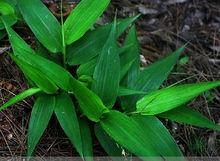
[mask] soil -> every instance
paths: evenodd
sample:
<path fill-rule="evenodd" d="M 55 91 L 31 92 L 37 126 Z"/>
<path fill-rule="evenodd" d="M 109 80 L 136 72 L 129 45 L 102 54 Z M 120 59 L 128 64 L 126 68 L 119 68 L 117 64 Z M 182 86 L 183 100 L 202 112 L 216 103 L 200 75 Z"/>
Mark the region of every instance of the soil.
<path fill-rule="evenodd" d="M 108 9 L 101 18 L 97 21 L 97 25 L 101 25 L 106 23 L 112 21 L 116 13 L 118 18 L 123 18 L 141 13 L 142 15 L 137 21 L 136 26 L 141 49 L 142 61 L 142 65 L 146 66 L 163 57 L 176 49 L 182 45 L 188 43 L 187 49 L 182 55 L 180 60 L 169 78 L 162 86 L 166 86 L 181 81 L 187 83 L 216 80 L 220 79 L 220 0 L 195 0 L 191 1 L 187 0 L 112 0 L 111 4 Z M 25 155 L 26 149 L 26 137 L 29 117 L 34 98 L 30 98 L 13 106 L 6 110 L 0 112 L 0 156 L 21 156 Z M 220 133 L 211 130 L 176 124 L 165 120 L 164 123 L 167 126 L 186 156 L 220 156 Z M 0 104 L 5 102 L 14 95 L 28 88 L 27 84 L 21 72 L 3 50 L 9 50 L 10 48 L 7 38 L 0 41 L 0 100 Z M 53 118 L 42 139 L 36 150 L 36 156 L 74 156 L 78 155 L 65 135 L 56 120 Z M 220 123 L 220 92 L 218 88 L 214 90 L 206 93 L 193 101 L 189 106 L 193 107 L 215 122 Z M 31 44 L 35 42 L 32 34 L 28 28 L 23 24 L 19 24 L 14 27 L 22 36 L 25 40 Z M 106 155 L 96 140 L 94 138 L 94 156 L 102 156 Z M 45 4 L 54 11 L 58 11 L 54 7 L 58 6 L 58 1 L 43 0 Z M 67 9 L 65 10 L 69 13 L 68 7 L 74 8 L 78 1 L 66 1 Z"/>

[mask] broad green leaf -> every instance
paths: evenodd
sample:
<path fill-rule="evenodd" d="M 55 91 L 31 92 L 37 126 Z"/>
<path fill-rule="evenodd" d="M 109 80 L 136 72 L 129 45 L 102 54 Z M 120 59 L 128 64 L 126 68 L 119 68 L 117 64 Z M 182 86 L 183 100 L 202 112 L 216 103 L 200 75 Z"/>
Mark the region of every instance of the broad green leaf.
<path fill-rule="evenodd" d="M 24 99 L 33 95 L 42 91 L 40 88 L 31 88 L 17 95 L 12 98 L 7 102 L 4 104 L 0 106 L 0 111 L 5 109 L 10 106 L 18 102 L 23 100 Z"/>
<path fill-rule="evenodd" d="M 9 39 L 12 46 L 13 52 L 14 50 L 14 55 L 21 59 L 30 65 L 36 68 L 49 78 L 50 80 L 54 81 L 55 84 L 61 88 L 67 91 L 71 88 L 70 85 L 70 78 L 72 78 L 71 74 L 66 71 L 65 69 L 58 65 L 34 53 L 34 51 L 29 47 L 31 46 L 27 45 L 25 41 L 13 30 L 5 22 L 6 29 L 9 35 Z"/>
<path fill-rule="evenodd" d="M 79 123 L 81 135 L 82 140 L 83 154 L 85 158 L 87 161 L 92 160 L 94 159 L 92 159 L 93 153 L 93 149 L 92 138 L 90 129 L 88 124 L 86 120 L 84 119 L 79 119 Z"/>
<path fill-rule="evenodd" d="M 147 116 L 137 115 L 133 115 L 131 118 L 138 124 L 142 127 L 145 132 L 145 136 L 148 138 L 150 138 L 150 140 L 149 144 L 150 144 L 153 146 L 156 151 L 160 152 L 160 155 L 168 157 L 169 156 L 182 156 L 182 154 L 178 146 L 175 142 L 175 141 L 169 132 L 159 119 L 158 119 L 154 116 Z"/>
<path fill-rule="evenodd" d="M 25 56 L 28 55 L 33 54 L 33 51 L 25 42 L 10 26 L 7 22 L 5 17 L 0 17 L 5 26 L 5 28 L 9 36 L 9 40 L 12 45 L 12 48 L 14 52 L 14 55 L 19 56 L 23 56 L 21 55 Z"/>
<path fill-rule="evenodd" d="M 140 61 L 139 44 L 137 38 L 136 30 L 134 26 L 130 29 L 125 41 L 124 46 L 133 45 L 128 49 L 130 50 L 126 50 L 120 59 L 121 61 L 122 75 L 121 73 L 122 84 L 127 87 L 132 89 L 133 87 L 133 82 L 135 82 L 138 77 L 140 73 Z M 127 97 L 123 97 L 120 99 L 122 108 L 125 109 L 129 109 L 129 107 L 135 107 L 135 97 L 139 97 L 143 95 L 137 96 L 130 96 L 128 95 Z"/>
<path fill-rule="evenodd" d="M 96 124 L 94 127 L 95 134 L 99 142 L 103 148 L 109 156 L 122 156 L 122 150 L 123 150 L 109 135 L 104 131 L 100 125 L 101 124 Z"/>
<path fill-rule="evenodd" d="M 173 109 L 169 111 L 162 113 L 158 115 L 157 116 L 171 120 L 176 122 L 181 123 L 187 124 L 204 128 L 207 128 L 215 130 L 220 131 L 220 125 L 217 125 L 206 117 L 197 111 L 191 108 L 189 108 L 182 106 L 184 107 L 179 107 L 175 109 Z"/>
<path fill-rule="evenodd" d="M 116 34 L 116 22 L 115 22 L 110 33 L 109 38 L 104 46 L 100 55 L 98 59 L 97 65 L 96 65 L 93 77 L 94 78 L 94 82 L 92 86 L 93 91 L 100 97 L 105 105 L 110 108 L 113 106 L 116 100 L 118 93 L 119 86 L 120 80 L 120 59 L 119 54 L 117 49 Z"/>
<path fill-rule="evenodd" d="M 39 41 L 49 50 L 54 53 L 56 53 L 62 51 L 62 42 L 61 25 L 49 10 L 41 1 L 42 0 L 19 0 L 18 6 L 26 22 Z"/>
<path fill-rule="evenodd" d="M 4 30 L 0 30 L 0 40 L 6 36 L 7 34 L 8 33 Z"/>
<path fill-rule="evenodd" d="M 86 32 L 86 31 L 90 29 L 90 28 L 102 14 L 105 10 L 110 2 L 110 0 L 81 0 L 79 4 L 77 6 L 70 14 L 64 24 L 65 37 L 65 41 L 68 45 L 72 43 L 82 37 Z"/>
<path fill-rule="evenodd" d="M 71 74 L 62 67 L 36 54 L 33 51 L 19 36 L 16 32 L 15 32 L 9 27 L 8 27 L 6 23 L 6 28 L 9 35 L 11 35 L 9 38 L 10 41 L 14 52 L 14 54 L 27 63 L 31 65 L 36 68 L 51 80 L 58 86 L 65 91 L 73 93 L 79 102 L 81 109 L 86 116 L 91 120 L 94 121 L 98 121 L 103 113 L 108 111 L 108 110 L 103 104 L 103 103 L 99 97 L 93 92 L 87 88 L 80 82 L 73 78 Z"/>
<path fill-rule="evenodd" d="M 120 80 L 124 80 L 123 79 L 127 74 L 129 70 L 129 68 L 130 70 L 133 65 L 135 61 L 134 59 L 133 61 L 126 63 L 128 64 L 122 65 L 121 64 L 121 69 Z M 121 61 L 120 64 L 122 63 Z M 122 60 L 121 58 L 120 60 Z"/>
<path fill-rule="evenodd" d="M 16 21 L 16 16 L 13 14 L 9 15 L 4 15 L 0 16 L 0 17 L 4 17 L 6 21 L 9 25 L 10 26 L 14 25 L 15 24 L 17 20 Z M 0 30 L 4 29 L 5 27 L 2 21 L 0 19 Z"/>
<path fill-rule="evenodd" d="M 207 82 L 203 83 L 189 84 L 174 86 L 162 89 L 151 93 L 147 95 L 141 99 L 137 102 L 137 112 L 139 112 L 144 115 L 153 115 L 168 111 L 179 106 L 184 104 L 196 97 L 200 95 L 202 93 L 213 88 L 220 86 L 220 81 L 215 81 L 213 82 Z"/>
<path fill-rule="evenodd" d="M 16 23 L 17 20 L 15 14 L 14 8 L 8 3 L 6 2 L 8 1 L 2 0 L 0 2 L 0 15 L 1 17 L 5 17 L 5 19 L 10 26 Z M 1 30 L 5 28 L 4 24 L 0 18 L 0 30 Z"/>
<path fill-rule="evenodd" d="M 72 79 L 70 80 L 71 86 L 71 90 L 77 99 L 79 103 L 81 111 L 82 109 L 83 114 L 87 116 L 90 120 L 97 122 L 99 121 L 101 116 L 105 113 L 109 112 L 108 108 L 105 107 L 101 99 L 93 92 L 87 88 L 81 83 L 80 82 L 75 80 L 76 79 Z"/>
<path fill-rule="evenodd" d="M 79 77 L 83 75 L 87 75 L 92 76 L 93 74 L 98 61 L 98 57 L 96 57 L 94 58 L 88 62 L 79 66 L 78 70 L 77 68 L 77 73 L 78 77 Z"/>
<path fill-rule="evenodd" d="M 135 75 L 130 77 L 130 81 L 128 81 L 128 87 L 132 89 L 149 93 L 158 89 L 161 85 L 167 78 L 174 66 L 178 59 L 180 55 L 183 51 L 185 47 L 186 46 L 184 46 L 180 48 L 173 53 L 166 57 L 158 61 L 147 67 L 142 71 L 140 73 L 136 80 L 135 79 Z M 140 96 L 128 97 L 127 97 L 123 103 L 123 106 L 125 106 L 127 111 L 131 111 L 135 110 L 135 105 L 138 100 L 144 96 L 142 95 L 143 96 L 138 95 Z"/>
<path fill-rule="evenodd" d="M 93 82 L 93 78 L 91 76 L 85 75 L 83 75 L 78 78 L 78 79 L 80 82 L 91 83 Z"/>
<path fill-rule="evenodd" d="M 84 156 L 83 153 L 82 140 L 80 128 L 77 116 L 75 110 L 74 104 L 73 104 L 71 99 L 68 94 L 63 93 L 61 94 L 56 96 L 56 101 L 55 110 L 54 110 L 58 120 L 60 124 L 66 135 L 67 135 L 71 142 L 82 157 Z"/>
<path fill-rule="evenodd" d="M 181 53 L 184 51 L 185 47 L 186 46 L 184 46 L 180 48 L 173 53 L 166 57 L 154 63 L 142 71 L 141 72 L 137 80 L 138 81 L 131 81 L 133 82 L 131 86 L 132 87 L 137 90 L 140 90 L 145 91 L 149 93 L 150 92 L 158 89 L 161 85 L 167 78 L 177 61 Z"/>
<path fill-rule="evenodd" d="M 92 76 L 94 74 L 95 68 L 97 64 L 98 60 L 98 56 L 96 56 L 96 57 L 92 59 L 86 63 L 80 65 L 77 69 L 77 73 L 78 77 L 83 76 L 81 75 L 85 75 Z M 118 49 L 118 52 L 121 58 L 121 54 L 122 56 L 126 51 L 131 49 L 132 47 L 132 45 L 127 45 L 129 46 L 123 46 L 123 47 Z M 121 78 L 126 74 L 128 70 L 131 66 L 134 63 L 132 62 L 129 64 L 128 64 L 125 66 L 121 68 L 121 76 L 120 76 Z"/>
<path fill-rule="evenodd" d="M 4 0 L 1 0 L 0 3 L 0 14 L 3 15 L 9 15 L 14 13 L 14 9 L 13 8 L 9 3 Z"/>
<path fill-rule="evenodd" d="M 54 82 L 47 78 L 44 74 L 34 67 L 25 62 L 20 59 L 19 59 L 15 56 L 11 54 L 10 56 L 12 57 L 12 58 L 24 73 L 28 78 L 34 82 L 40 89 L 46 93 L 51 94 L 55 93 L 58 89 L 58 88 L 54 83 Z"/>
<path fill-rule="evenodd" d="M 124 114 L 117 111 L 111 111 L 108 113 L 104 114 L 102 119 L 100 123 L 102 127 L 108 135 L 125 148 L 129 151 L 136 155 L 140 157 L 147 156 L 160 156 L 161 152 L 154 148 L 154 145 L 152 145 L 152 138 L 149 138 L 146 132 L 146 130 L 143 130 L 142 125 L 137 124 L 133 119 L 129 117 Z"/>
<path fill-rule="evenodd" d="M 46 128 L 47 127 L 54 110 L 55 106 L 55 96 L 49 95 L 40 95 L 35 102 L 35 103 L 32 110 L 30 119 L 29 123 L 28 134 L 28 150 L 27 155 L 30 156 L 33 154 L 35 148 L 43 134 Z"/>
<path fill-rule="evenodd" d="M 140 71 L 140 60 L 139 43 L 137 39 L 137 37 L 136 30 L 134 26 L 132 26 L 125 41 L 124 46 L 127 46 L 132 45 L 130 48 L 129 46 L 129 50 L 126 50 L 124 54 L 121 57 L 121 66 L 122 68 L 128 66 L 132 63 L 132 65 L 128 71 L 127 73 L 127 77 L 126 79 L 128 88 L 129 87 L 133 87 L 133 82 L 135 82 L 139 75 Z"/>
<path fill-rule="evenodd" d="M 108 38 L 109 34 L 111 30 L 112 24 L 108 24 L 108 25 L 103 26 L 96 29 L 92 31 L 87 32 L 83 37 L 74 43 L 67 47 L 67 58 L 68 64 L 72 65 L 76 65 L 86 63 L 90 61 L 93 58 L 100 54 L 103 47 Z M 123 33 L 128 26 L 136 20 L 139 16 L 134 16 L 136 17 L 132 17 L 119 21 L 117 24 L 117 38 Z"/>
<path fill-rule="evenodd" d="M 8 3 L 13 7 L 15 7 L 17 3 L 17 1 L 15 0 L 1 0 L 4 1 Z"/>
<path fill-rule="evenodd" d="M 146 92 L 138 91 L 123 87 L 120 87 L 119 89 L 118 96 L 126 96 L 133 95 L 137 95 L 142 94 L 140 95 L 146 94 Z"/>

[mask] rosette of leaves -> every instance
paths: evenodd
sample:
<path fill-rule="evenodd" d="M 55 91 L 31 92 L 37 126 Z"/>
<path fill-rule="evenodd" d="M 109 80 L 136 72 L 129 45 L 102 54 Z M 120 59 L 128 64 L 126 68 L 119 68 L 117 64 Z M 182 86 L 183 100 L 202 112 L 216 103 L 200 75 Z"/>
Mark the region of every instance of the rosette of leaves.
<path fill-rule="evenodd" d="M 101 15 L 107 7 L 111 0 L 82 0 L 65 21 L 61 17 L 61 24 L 40 0 L 18 0 L 18 6 L 20 11 L 25 21 L 43 47 L 34 50 L 11 28 L 9 23 L 4 16 L 1 16 L 1 20 L 5 25 L 13 51 L 10 55 L 20 68 L 30 84 L 31 88 L 19 94 L 0 107 L 1 111 L 2 110 L 25 98 L 36 94 L 36 100 L 33 106 L 32 113 L 29 121 L 27 155 L 32 155 L 53 114 L 56 116 L 62 128 L 81 157 L 87 160 L 92 160 L 93 153 L 91 132 L 94 132 L 103 149 L 107 152 L 109 156 L 123 156 L 124 152 L 130 155 L 134 155 L 146 159 L 145 157 L 168 157 L 178 156 L 180 161 L 184 159 L 181 151 L 173 138 L 167 129 L 159 119 L 164 118 L 178 122 L 216 130 L 220 130 L 219 126 L 215 124 L 207 118 L 195 110 L 186 106 L 185 104 L 205 91 L 212 89 L 220 85 L 220 81 L 208 82 L 192 84 L 176 85 L 161 89 L 161 85 L 167 78 L 185 47 L 181 47 L 166 57 L 147 67 L 140 71 L 139 52 L 139 46 L 134 25 L 132 25 L 138 16 L 120 20 L 115 20 L 111 23 L 105 25 L 91 30 L 91 27 Z M 118 45 L 117 38 L 127 29 L 129 29 L 126 39 L 122 47 Z M 67 69 L 77 69 L 74 76 Z"/>

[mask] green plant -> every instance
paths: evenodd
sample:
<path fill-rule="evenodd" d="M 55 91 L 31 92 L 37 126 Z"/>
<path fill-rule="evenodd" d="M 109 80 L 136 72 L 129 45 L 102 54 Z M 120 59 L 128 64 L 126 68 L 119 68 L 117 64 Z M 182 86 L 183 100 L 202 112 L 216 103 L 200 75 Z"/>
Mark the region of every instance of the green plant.
<path fill-rule="evenodd" d="M 151 156 L 180 156 L 181 161 L 182 153 L 167 129 L 158 118 L 166 118 L 180 123 L 184 123 L 216 130 L 220 130 L 220 127 L 201 114 L 194 110 L 185 106 L 187 102 L 204 92 L 220 85 L 220 81 L 172 86 L 162 89 L 158 89 L 166 79 L 185 47 L 185 45 L 173 53 L 140 71 L 139 60 L 139 47 L 134 25 L 131 27 L 122 48 L 118 46 L 117 39 L 139 16 L 133 17 L 118 21 L 115 18 L 114 22 L 97 28 L 93 30 L 89 30 L 111 1 L 108 0 L 82 0 L 71 13 L 65 22 L 61 16 L 61 25 L 57 20 L 49 11 L 40 0 L 19 0 L 18 6 L 25 21 L 40 42 L 48 51 L 38 49 L 36 53 L 9 25 L 4 16 L 0 17 L 7 31 L 13 50 L 13 54 L 9 54 L 23 72 L 32 88 L 16 96 L 0 107 L 0 111 L 27 97 L 36 94 L 36 98 L 29 123 L 28 136 L 28 150 L 27 155 L 31 156 L 44 131 L 46 128 L 51 117 L 54 113 L 64 131 L 80 155 L 86 159 L 90 160 L 92 155 L 92 141 L 89 123 L 94 126 L 95 135 L 106 152 L 111 156 L 122 156 L 122 150 L 140 157 Z M 72 75 L 67 69 L 71 69 L 74 65 L 76 70 L 76 75 Z"/>
<path fill-rule="evenodd" d="M 17 22 L 17 18 L 15 8 L 16 3 L 14 1 L 6 0 L 0 0 L 0 15 L 6 19 L 4 20 L 8 22 L 6 23 L 11 26 L 15 24 Z M 5 30 L 5 27 L 2 21 L 0 19 L 0 40 L 6 36 L 7 34 Z"/>

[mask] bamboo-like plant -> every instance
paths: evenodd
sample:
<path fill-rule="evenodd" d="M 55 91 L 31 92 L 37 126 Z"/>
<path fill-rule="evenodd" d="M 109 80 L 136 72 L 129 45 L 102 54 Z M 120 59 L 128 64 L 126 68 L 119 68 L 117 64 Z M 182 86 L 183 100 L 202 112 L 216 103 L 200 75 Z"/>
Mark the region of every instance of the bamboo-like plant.
<path fill-rule="evenodd" d="M 185 104 L 205 91 L 212 89 L 220 85 L 220 81 L 208 82 L 192 84 L 176 85 L 161 89 L 159 89 L 164 80 L 166 80 L 168 76 L 178 59 L 180 55 L 184 50 L 185 46 L 181 47 L 173 53 L 140 71 L 139 52 L 139 46 L 134 25 L 132 25 L 138 16 L 120 20 L 115 19 L 112 23 L 90 30 L 91 27 L 102 14 L 110 2 L 110 0 L 82 0 L 65 21 L 61 18 L 61 24 L 40 0 L 18 0 L 18 7 L 25 21 L 41 44 L 41 49 L 33 50 L 10 26 L 6 17 L 1 15 L 1 20 L 6 28 L 13 51 L 10 55 L 23 72 L 29 83 L 31 88 L 19 94 L 0 107 L 0 110 L 6 109 L 17 102 L 36 94 L 36 99 L 32 111 L 28 130 L 27 155 L 31 156 L 34 150 L 46 128 L 52 115 L 55 114 L 61 126 L 80 156 L 90 161 L 93 155 L 92 148 L 91 128 L 94 128 L 95 135 L 103 148 L 110 156 L 122 156 L 122 150 L 140 157 L 157 156 L 161 157 L 178 156 L 183 160 L 181 151 L 167 129 L 158 118 L 165 118 L 177 122 L 220 131 L 220 127 L 195 110 L 186 106 Z M 118 47 L 117 38 L 129 27 L 129 32 L 122 47 Z M 67 69 L 76 69 L 76 74 L 71 74 Z"/>

